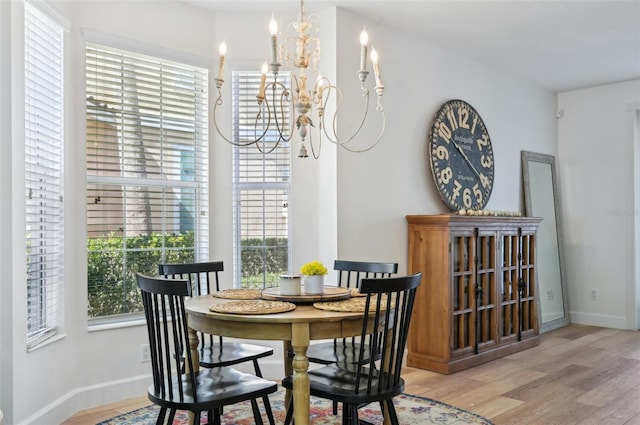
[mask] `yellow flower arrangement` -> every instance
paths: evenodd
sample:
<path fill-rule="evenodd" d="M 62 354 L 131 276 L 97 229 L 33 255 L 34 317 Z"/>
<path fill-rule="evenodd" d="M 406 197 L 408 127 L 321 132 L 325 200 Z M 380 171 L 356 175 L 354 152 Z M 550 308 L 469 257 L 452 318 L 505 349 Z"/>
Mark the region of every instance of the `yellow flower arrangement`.
<path fill-rule="evenodd" d="M 309 276 L 316 275 L 325 275 L 328 273 L 328 269 L 324 265 L 318 261 L 313 261 L 303 265 L 300 270 L 301 274 Z"/>

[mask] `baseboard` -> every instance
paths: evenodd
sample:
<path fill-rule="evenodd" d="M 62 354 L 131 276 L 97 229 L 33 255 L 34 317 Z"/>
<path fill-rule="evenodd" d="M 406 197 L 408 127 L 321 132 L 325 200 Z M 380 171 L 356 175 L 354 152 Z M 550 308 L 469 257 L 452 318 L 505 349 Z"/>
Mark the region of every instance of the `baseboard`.
<path fill-rule="evenodd" d="M 570 322 L 577 324 L 609 328 L 618 329 L 629 329 L 626 316 L 616 316 L 570 311 Z"/>
<path fill-rule="evenodd" d="M 67 393 L 48 405 L 43 407 L 17 425 L 33 425 L 47 423 L 61 423 L 78 411 L 115 402 L 146 395 L 148 387 L 151 383 L 151 374 L 147 374 L 124 379 L 105 382 L 76 389 Z M 279 356 L 259 359 L 262 373 L 265 379 L 278 381 L 284 377 L 283 359 Z M 247 373 L 254 373 L 253 365 L 249 362 L 233 367 Z M 321 365 L 310 365 L 311 369 Z"/>
<path fill-rule="evenodd" d="M 111 381 L 75 389 L 62 396 L 53 402 L 39 410 L 18 424 L 19 425 L 31 425 L 47 423 L 60 423 L 67 419 L 78 411 L 131 398 L 143 396 L 147 394 L 147 389 L 151 382 L 151 375 L 147 374 L 120 380 Z"/>

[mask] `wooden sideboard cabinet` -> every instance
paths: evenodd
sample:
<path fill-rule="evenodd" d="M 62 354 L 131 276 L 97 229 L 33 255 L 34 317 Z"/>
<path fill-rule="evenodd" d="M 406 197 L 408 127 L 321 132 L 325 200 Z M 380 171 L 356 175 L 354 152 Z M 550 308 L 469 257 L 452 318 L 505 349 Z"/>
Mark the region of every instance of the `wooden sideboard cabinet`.
<path fill-rule="evenodd" d="M 423 272 L 422 285 L 418 288 L 409 335 L 407 365 L 447 374 L 456 372 L 539 344 L 536 277 L 536 231 L 541 219 L 528 217 L 461 216 L 444 214 L 440 215 L 408 215 L 408 273 Z"/>

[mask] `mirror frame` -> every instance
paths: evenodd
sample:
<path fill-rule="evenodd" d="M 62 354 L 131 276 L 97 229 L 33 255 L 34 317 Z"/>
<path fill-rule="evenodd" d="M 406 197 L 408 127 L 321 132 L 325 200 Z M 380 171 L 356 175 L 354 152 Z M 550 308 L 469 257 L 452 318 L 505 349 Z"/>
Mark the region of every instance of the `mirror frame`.
<path fill-rule="evenodd" d="M 525 151 L 521 152 L 523 182 L 524 186 L 525 214 L 530 217 L 532 210 L 531 199 L 531 191 L 529 171 L 529 163 L 536 162 L 550 165 L 555 217 L 556 221 L 556 236 L 558 248 L 560 277 L 563 300 L 564 317 L 559 318 L 542 324 L 541 305 L 541 295 L 538 290 L 538 303 L 537 307 L 539 324 L 539 332 L 542 333 L 568 325 L 570 323 L 569 316 L 569 311 L 567 281 L 565 275 L 565 266 L 563 250 L 563 232 L 561 220 L 555 162 L 555 156 Z M 537 288 L 541 288 L 537 282 Z M 538 278 L 538 274 L 536 274 L 536 281 Z"/>

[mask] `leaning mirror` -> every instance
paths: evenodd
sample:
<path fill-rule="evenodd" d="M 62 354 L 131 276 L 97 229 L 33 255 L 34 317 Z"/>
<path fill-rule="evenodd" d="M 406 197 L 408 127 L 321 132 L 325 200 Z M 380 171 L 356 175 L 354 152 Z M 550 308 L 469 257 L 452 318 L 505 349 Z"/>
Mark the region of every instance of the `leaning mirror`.
<path fill-rule="evenodd" d="M 562 246 L 562 231 L 554 156 L 530 152 L 521 151 L 524 190 L 525 212 L 527 216 L 543 218 L 537 234 L 537 277 L 539 292 L 538 315 L 540 323 L 540 333 L 546 332 L 564 326 L 569 323 L 566 281 L 564 277 L 564 266 Z"/>

